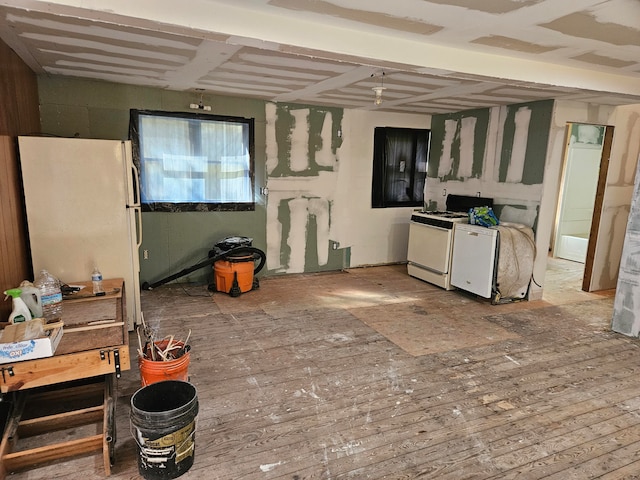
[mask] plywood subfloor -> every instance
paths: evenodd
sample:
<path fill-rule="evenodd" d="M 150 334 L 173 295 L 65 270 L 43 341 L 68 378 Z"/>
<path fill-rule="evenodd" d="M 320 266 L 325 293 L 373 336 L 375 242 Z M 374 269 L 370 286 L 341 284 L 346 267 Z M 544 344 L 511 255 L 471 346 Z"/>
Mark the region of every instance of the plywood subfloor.
<path fill-rule="evenodd" d="M 165 286 L 142 294 L 145 317 L 159 336 L 192 334 L 191 382 L 198 388 L 199 407 L 195 463 L 183 479 L 511 479 L 603 479 L 636 478 L 640 469 L 640 352 L 638 341 L 609 332 L 613 296 L 609 294 L 587 294 L 556 304 L 546 300 L 494 306 L 459 292 L 447 292 L 408 276 L 404 266 L 388 266 L 319 274 L 264 278 L 259 289 L 236 298 L 208 293 L 204 287 Z M 140 383 L 136 367 L 119 381 L 117 461 L 111 479 L 138 479 L 135 443 L 129 432 L 129 399 Z M 15 479 L 102 479 L 99 456 L 89 456 L 13 475 Z"/>
<path fill-rule="evenodd" d="M 431 308 L 431 302 L 424 300 L 407 304 L 357 308 L 349 311 L 356 317 L 412 356 L 417 356 L 485 345 L 516 338 L 517 334 L 481 318 L 470 317 L 463 315 L 460 309 Z"/>

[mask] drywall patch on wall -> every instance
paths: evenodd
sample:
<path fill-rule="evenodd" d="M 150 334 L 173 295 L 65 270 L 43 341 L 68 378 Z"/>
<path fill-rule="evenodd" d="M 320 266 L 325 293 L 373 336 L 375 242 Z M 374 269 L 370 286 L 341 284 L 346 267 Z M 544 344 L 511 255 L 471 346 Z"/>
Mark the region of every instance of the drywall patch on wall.
<path fill-rule="evenodd" d="M 308 199 L 299 197 L 291 199 L 287 201 L 287 209 L 281 207 L 280 212 L 286 215 L 288 212 L 289 218 L 289 233 L 286 239 L 287 246 L 289 247 L 290 254 L 288 264 L 289 271 L 300 272 L 304 271 L 305 262 L 307 233 L 309 224 Z"/>
<path fill-rule="evenodd" d="M 489 109 L 479 109 L 458 113 L 435 116 L 432 120 L 432 135 L 427 178 L 436 178 L 442 181 L 464 181 L 470 178 L 479 178 L 482 173 L 489 121 Z"/>
<path fill-rule="evenodd" d="M 534 185 L 541 184 L 543 180 L 549 134 L 553 109 L 553 100 L 541 101 L 507 106 L 504 112 L 506 116 L 504 122 L 502 141 L 500 148 L 500 160 L 498 181 L 508 183 L 521 183 L 527 185 Z"/>
<path fill-rule="evenodd" d="M 267 104 L 267 148 L 269 153 L 267 174 L 271 177 L 312 176 L 317 176 L 320 171 L 333 171 L 337 166 L 337 149 L 341 146 L 342 140 L 338 133 L 341 129 L 342 115 L 342 109 L 323 107 L 313 107 L 282 104 L 277 105 Z M 269 145 L 269 141 L 275 141 L 275 145 Z"/>
<path fill-rule="evenodd" d="M 270 194 L 267 218 L 267 232 L 269 248 L 266 253 L 268 269 L 278 273 L 300 273 L 308 271 L 317 271 L 329 268 L 330 256 L 331 224 L 330 219 L 332 202 L 326 199 L 304 195 L 292 196 L 295 192 L 276 191 Z"/>
<path fill-rule="evenodd" d="M 540 203 L 553 101 L 543 101 L 475 110 L 432 117 L 432 148 L 430 153 L 425 194 L 425 207 L 432 209 L 444 209 L 446 194 L 479 195 L 494 198 L 494 205 L 497 212 L 504 212 L 509 222 L 520 223 L 535 228 Z"/>
<path fill-rule="evenodd" d="M 460 160 L 459 175 L 464 178 L 467 178 L 473 176 L 473 159 L 475 144 L 475 138 L 474 134 L 476 129 L 477 119 L 476 117 L 466 117 L 461 120 L 460 149 Z"/>
<path fill-rule="evenodd" d="M 297 197 L 289 199 L 282 199 L 278 207 L 279 219 L 286 227 L 287 236 L 281 239 L 286 244 L 286 248 L 280 248 L 284 253 L 283 258 L 287 272 L 304 272 L 307 265 L 327 266 L 329 258 L 329 221 L 330 205 L 328 201 L 318 198 Z"/>
<path fill-rule="evenodd" d="M 529 107 L 524 107 L 517 110 L 514 120 L 515 129 L 513 139 L 513 144 L 510 161 L 507 170 L 506 182 L 510 183 L 521 183 L 525 159 L 529 127 L 531 116 L 531 111 Z"/>
<path fill-rule="evenodd" d="M 442 152 L 439 158 L 437 174 L 438 177 L 444 177 L 452 172 L 453 162 L 453 153 L 454 143 L 456 140 L 456 136 L 458 129 L 458 122 L 454 120 L 444 120 L 444 132 L 440 146 Z"/>
<path fill-rule="evenodd" d="M 275 104 L 271 103 L 265 103 L 265 126 L 266 124 L 265 141 L 266 169 L 267 173 L 273 172 L 276 168 L 279 162 L 278 149 L 276 130 L 277 108 Z"/>
<path fill-rule="evenodd" d="M 330 250 L 330 240 L 337 240 L 331 236 L 331 207 L 334 200 L 339 171 L 338 166 L 338 150 L 341 144 L 342 110 L 329 108 L 278 104 L 266 104 L 266 117 L 267 185 L 269 193 L 267 199 L 267 269 L 277 273 L 295 273 L 342 268 L 342 255 Z"/>
<path fill-rule="evenodd" d="M 290 143 L 289 165 L 291 170 L 296 173 L 304 172 L 309 170 L 309 134 L 308 121 L 309 109 L 295 110 L 290 113 L 293 118 L 292 128 L 289 135 Z"/>

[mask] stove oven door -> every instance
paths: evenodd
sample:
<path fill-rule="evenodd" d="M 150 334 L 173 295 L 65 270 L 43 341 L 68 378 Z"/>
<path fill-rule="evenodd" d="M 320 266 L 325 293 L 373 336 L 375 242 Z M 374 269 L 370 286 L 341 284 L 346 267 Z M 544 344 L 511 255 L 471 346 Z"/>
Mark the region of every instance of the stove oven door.
<path fill-rule="evenodd" d="M 445 228 L 411 221 L 410 226 L 408 248 L 408 262 L 420 268 L 426 269 L 437 275 L 447 275 L 449 271 L 451 255 L 452 235 L 452 228 Z M 449 225 L 453 228 L 453 223 Z"/>

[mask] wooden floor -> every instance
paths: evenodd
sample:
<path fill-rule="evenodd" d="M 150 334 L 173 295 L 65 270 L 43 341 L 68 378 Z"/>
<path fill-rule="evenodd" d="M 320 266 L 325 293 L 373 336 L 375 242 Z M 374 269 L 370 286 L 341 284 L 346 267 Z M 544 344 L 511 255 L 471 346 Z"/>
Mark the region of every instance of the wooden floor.
<path fill-rule="evenodd" d="M 262 278 L 260 288 L 236 298 L 217 293 L 210 296 L 205 287 L 165 286 L 143 294 L 143 314 L 159 335 L 185 336 L 192 329 L 190 379 L 197 388 L 199 403 L 195 463 L 183 479 L 539 479 L 640 479 L 640 342 L 609 332 L 614 292 L 591 294 L 580 291 L 580 264 L 553 260 L 548 273 L 543 301 L 493 305 L 457 291 L 448 292 L 408 276 L 404 265 L 354 269 L 344 272 Z M 129 399 L 139 386 L 139 374 L 136 366 L 119 381 L 117 461 L 111 479 L 138 479 L 135 443 L 129 431 Z M 102 479 L 101 457 L 93 455 L 12 475 L 12 479 Z"/>

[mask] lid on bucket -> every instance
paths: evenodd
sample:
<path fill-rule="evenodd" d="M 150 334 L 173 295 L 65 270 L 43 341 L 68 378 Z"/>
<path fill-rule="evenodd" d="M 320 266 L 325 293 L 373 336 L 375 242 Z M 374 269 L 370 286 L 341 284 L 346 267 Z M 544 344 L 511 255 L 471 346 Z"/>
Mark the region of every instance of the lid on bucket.
<path fill-rule="evenodd" d="M 223 239 L 218 242 L 214 245 L 214 249 L 209 252 L 209 257 L 215 256 L 233 249 L 240 247 L 252 247 L 252 238 L 248 237 L 236 236 L 231 236 Z"/>

